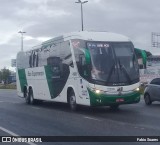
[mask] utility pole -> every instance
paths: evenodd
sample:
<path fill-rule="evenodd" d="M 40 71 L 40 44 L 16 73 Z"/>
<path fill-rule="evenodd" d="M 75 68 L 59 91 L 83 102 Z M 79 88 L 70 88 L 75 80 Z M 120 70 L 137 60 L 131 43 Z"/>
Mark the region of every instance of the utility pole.
<path fill-rule="evenodd" d="M 83 1 L 83 2 L 80 0 L 79 0 L 76 2 L 75 3 L 81 4 L 81 19 L 82 31 L 84 30 L 83 17 L 83 4 L 87 3 L 89 1 Z"/>
<path fill-rule="evenodd" d="M 25 32 L 21 31 L 17 32 L 21 34 L 21 51 L 23 51 L 23 34 L 27 32 Z"/>

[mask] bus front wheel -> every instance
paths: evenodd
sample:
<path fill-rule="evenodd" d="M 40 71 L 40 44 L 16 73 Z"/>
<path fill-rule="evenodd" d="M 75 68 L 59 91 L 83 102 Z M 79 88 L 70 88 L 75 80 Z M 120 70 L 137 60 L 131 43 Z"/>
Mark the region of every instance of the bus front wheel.
<path fill-rule="evenodd" d="M 69 95 L 69 97 L 68 102 L 70 107 L 72 111 L 76 111 L 77 110 L 76 97 L 74 91 L 72 90 Z"/>

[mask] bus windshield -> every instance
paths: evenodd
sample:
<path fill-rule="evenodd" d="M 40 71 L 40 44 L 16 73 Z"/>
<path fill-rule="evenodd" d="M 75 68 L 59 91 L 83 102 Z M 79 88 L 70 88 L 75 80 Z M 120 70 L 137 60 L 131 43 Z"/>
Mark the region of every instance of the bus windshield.
<path fill-rule="evenodd" d="M 95 42 L 91 41 L 93 42 L 87 42 L 87 49 L 89 50 L 91 57 L 92 68 L 91 73 L 92 80 L 93 80 L 97 83 L 99 82 L 104 84 L 113 86 L 114 85 L 129 85 L 135 83 L 139 81 L 139 72 L 138 63 L 134 52 L 134 48 L 132 43 L 130 42 Z"/>

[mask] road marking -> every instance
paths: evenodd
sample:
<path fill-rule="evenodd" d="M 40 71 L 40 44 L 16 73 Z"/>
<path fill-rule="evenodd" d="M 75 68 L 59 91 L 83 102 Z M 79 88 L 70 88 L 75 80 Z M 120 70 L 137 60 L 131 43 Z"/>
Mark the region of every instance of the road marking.
<path fill-rule="evenodd" d="M 30 107 L 37 110 L 41 109 L 38 107 Z"/>
<path fill-rule="evenodd" d="M 9 103 L 18 104 L 22 104 L 22 102 L 7 102 Z"/>
<path fill-rule="evenodd" d="M 96 118 L 85 116 L 84 117 L 84 118 L 97 121 L 101 121 L 101 120 Z"/>
<path fill-rule="evenodd" d="M 20 104 L 22 102 L 14 102 L 4 101 L 0 101 L 0 103 L 9 103 L 16 104 Z"/>
<path fill-rule="evenodd" d="M 19 137 L 21 136 L 11 131 L 0 126 L 0 130 L 1 130 L 13 136 L 18 136 Z M 37 144 L 29 142 L 24 142 L 30 145 L 37 145 Z"/>

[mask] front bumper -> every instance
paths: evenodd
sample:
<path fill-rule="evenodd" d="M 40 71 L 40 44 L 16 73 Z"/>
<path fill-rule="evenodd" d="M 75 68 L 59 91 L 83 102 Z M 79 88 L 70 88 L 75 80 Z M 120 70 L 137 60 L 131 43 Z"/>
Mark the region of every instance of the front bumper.
<path fill-rule="evenodd" d="M 89 89 L 88 90 L 90 98 L 90 105 L 93 106 L 105 106 L 116 105 L 129 104 L 138 103 L 140 100 L 140 92 L 136 92 L 136 91 L 131 93 L 120 95 L 112 95 L 102 94 L 98 94 L 93 91 Z M 117 102 L 117 99 L 121 99 L 124 101 Z"/>

